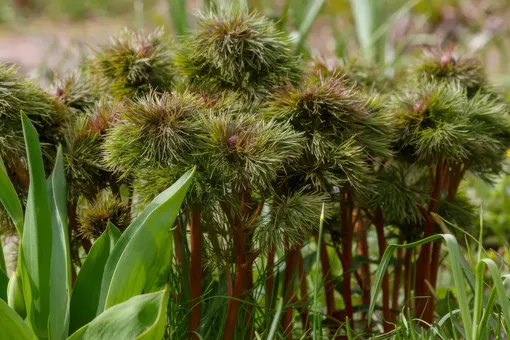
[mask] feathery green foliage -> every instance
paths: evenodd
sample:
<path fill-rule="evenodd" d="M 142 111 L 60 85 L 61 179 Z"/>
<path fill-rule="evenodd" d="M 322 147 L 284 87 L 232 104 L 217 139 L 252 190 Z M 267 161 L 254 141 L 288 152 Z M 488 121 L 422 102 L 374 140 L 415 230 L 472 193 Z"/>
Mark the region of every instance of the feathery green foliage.
<path fill-rule="evenodd" d="M 93 201 L 85 208 L 80 212 L 79 221 L 79 231 L 85 237 L 89 239 L 97 239 L 107 228 L 108 222 L 112 223 L 121 231 L 125 230 L 131 222 L 131 216 L 130 207 L 118 197 L 113 197 L 109 195 L 100 195 L 97 199 Z"/>
<path fill-rule="evenodd" d="M 131 97 L 147 93 L 152 89 L 160 91 L 171 89 L 173 85 L 172 56 L 164 30 L 160 29 L 148 34 L 142 31 L 133 32 L 125 29 L 120 35 L 112 39 L 110 44 L 101 46 L 90 61 L 90 71 L 92 79 L 100 89 L 106 89 L 115 98 Z"/>
<path fill-rule="evenodd" d="M 175 63 L 180 72 L 192 87 L 199 90 L 213 92 L 225 90 L 239 90 L 247 94 L 258 97 L 267 95 L 270 88 L 275 85 L 290 81 L 294 82 L 299 79 L 298 60 L 292 53 L 290 41 L 282 32 L 278 30 L 275 24 L 266 18 L 255 13 L 247 13 L 233 6 L 220 7 L 220 10 L 211 10 L 199 14 L 198 26 L 199 30 L 182 41 L 177 53 Z"/>

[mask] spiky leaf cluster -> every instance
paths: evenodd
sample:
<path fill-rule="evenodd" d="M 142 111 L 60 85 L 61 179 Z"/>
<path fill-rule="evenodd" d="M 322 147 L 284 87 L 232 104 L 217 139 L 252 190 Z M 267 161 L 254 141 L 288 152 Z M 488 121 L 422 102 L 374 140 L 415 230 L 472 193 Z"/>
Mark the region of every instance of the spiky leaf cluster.
<path fill-rule="evenodd" d="M 429 81 L 458 82 L 462 87 L 466 89 L 469 97 L 481 90 L 486 91 L 489 86 L 485 72 L 480 60 L 474 57 L 456 57 L 449 52 L 444 54 L 434 53 L 429 55 L 425 55 L 421 61 L 411 70 L 411 74 L 415 79 L 420 80 L 424 77 Z"/>
<path fill-rule="evenodd" d="M 119 198 L 108 195 L 101 195 L 91 203 L 80 213 L 79 220 L 79 232 L 85 237 L 89 239 L 97 239 L 105 230 L 109 221 L 122 231 L 128 227 L 132 219 L 129 206 Z"/>
<path fill-rule="evenodd" d="M 176 92 L 159 94 L 151 92 L 139 98 L 125 101 L 118 108 L 118 120 L 111 130 L 107 134 L 104 146 L 106 154 L 106 163 L 114 170 L 121 174 L 127 174 L 138 168 L 142 168 L 148 165 L 167 165 L 181 161 L 183 157 L 191 152 L 192 144 L 190 140 L 196 132 L 193 123 L 193 119 L 197 115 L 202 103 L 201 99 L 187 92 L 181 93 Z"/>
<path fill-rule="evenodd" d="M 24 158 L 25 153 L 25 149 L 20 116 L 21 110 L 29 117 L 39 133 L 46 154 L 50 153 L 58 141 L 59 133 L 62 127 L 66 122 L 66 112 L 65 108 L 56 106 L 47 94 L 27 79 L 19 76 L 15 67 L 5 64 L 0 64 L 0 156 L 4 161 L 8 167 Z"/>
<path fill-rule="evenodd" d="M 376 108 L 377 100 L 370 104 L 364 95 L 351 86 L 345 78 L 336 75 L 328 77 L 319 76 L 317 80 L 311 79 L 300 86 L 286 85 L 276 92 L 267 105 L 263 112 L 266 117 L 284 121 L 289 121 L 296 130 L 302 132 L 306 138 L 305 151 L 302 161 L 296 172 L 304 175 L 304 184 L 311 182 L 315 188 L 328 191 L 334 186 L 341 187 L 346 183 L 359 188 L 363 187 L 369 173 L 368 162 L 374 158 L 388 154 L 389 136 L 385 128 L 386 124 L 384 118 Z"/>
<path fill-rule="evenodd" d="M 210 174 L 209 177 L 221 185 L 222 190 L 232 190 L 237 193 L 245 191 L 262 191 L 270 189 L 272 183 L 286 166 L 301 157 L 302 153 L 304 140 L 301 134 L 294 131 L 289 123 L 279 123 L 274 120 L 265 121 L 256 115 L 229 109 L 209 110 L 200 115 L 197 124 L 200 128 L 197 151 L 206 172 Z"/>
<path fill-rule="evenodd" d="M 132 32 L 126 28 L 120 35 L 112 39 L 111 43 L 100 48 L 90 61 L 90 70 L 92 78 L 96 83 L 97 87 L 106 89 L 115 98 L 130 97 L 146 93 L 153 89 L 161 91 L 171 89 L 173 77 L 171 51 L 165 33 L 161 28 L 149 34 L 142 31 Z"/>
<path fill-rule="evenodd" d="M 397 161 L 391 161 L 387 163 L 376 167 L 375 172 L 377 179 L 374 184 L 374 189 L 367 202 L 369 208 L 382 208 L 384 215 L 385 223 L 396 225 L 403 225 L 407 223 L 418 224 L 423 220 L 422 213 L 418 205 L 426 205 L 429 192 L 429 182 L 427 176 L 428 173 L 424 167 Z"/>
<path fill-rule="evenodd" d="M 103 165 L 101 148 L 102 140 L 101 131 L 98 131 L 93 124 L 97 118 L 90 118 L 86 116 L 78 117 L 74 125 L 65 132 L 63 145 L 64 149 L 65 167 L 66 175 L 69 189 L 67 194 L 72 200 L 77 199 L 82 195 L 89 199 L 93 197 L 102 189 L 107 186 L 108 181 L 112 179 L 110 174 Z"/>
<path fill-rule="evenodd" d="M 252 95 L 266 95 L 271 87 L 289 80 L 294 82 L 299 78 L 298 61 L 292 53 L 290 42 L 283 32 L 279 31 L 273 22 L 266 18 L 255 13 L 248 13 L 229 7 L 219 13 L 213 10 L 199 14 L 198 24 L 199 30 L 182 42 L 176 57 L 176 65 L 192 87 L 208 91 L 239 90 Z"/>
<path fill-rule="evenodd" d="M 427 82 L 394 95 L 389 105 L 389 109 L 393 116 L 397 130 L 396 148 L 400 155 L 409 160 L 421 162 L 426 165 L 436 164 L 442 159 L 451 163 L 459 162 L 477 168 L 481 172 L 498 172 L 500 168 L 508 142 L 509 120 L 505 105 L 487 95 L 477 94 L 470 100 L 466 90 L 456 84 L 433 82 Z"/>
<path fill-rule="evenodd" d="M 325 76 L 334 76 L 337 74 L 343 74 L 349 85 L 355 86 L 365 91 L 372 93 L 384 93 L 391 89 L 393 84 L 390 79 L 382 74 L 382 68 L 375 64 L 372 64 L 359 59 L 353 59 L 346 61 L 336 58 L 317 57 L 310 63 L 311 72 L 319 73 Z"/>
<path fill-rule="evenodd" d="M 63 103 L 67 107 L 77 115 L 93 108 L 99 97 L 98 93 L 95 92 L 89 79 L 81 70 L 76 70 L 61 77 L 54 77 L 50 92 L 51 96 Z"/>
<path fill-rule="evenodd" d="M 319 223 L 322 205 L 329 200 L 328 195 L 319 193 L 310 193 L 303 188 L 287 195 L 278 195 L 273 198 L 270 211 L 263 217 L 255 230 L 254 237 L 255 241 L 259 244 L 269 248 L 273 247 L 279 249 L 286 245 L 293 245 L 302 244 L 308 234 L 309 236 L 313 230 L 317 228 Z"/>

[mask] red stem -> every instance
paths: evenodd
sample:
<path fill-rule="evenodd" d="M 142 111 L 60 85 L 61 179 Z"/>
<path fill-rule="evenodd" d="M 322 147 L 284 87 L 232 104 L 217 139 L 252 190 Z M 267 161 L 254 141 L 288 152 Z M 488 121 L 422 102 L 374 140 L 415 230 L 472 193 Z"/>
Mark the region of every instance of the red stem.
<path fill-rule="evenodd" d="M 189 326 L 191 332 L 196 332 L 200 324 L 201 308 L 201 292 L 202 270 L 201 266 L 202 254 L 202 237 L 200 215 L 200 210 L 198 202 L 193 202 L 190 224 L 190 237 L 191 241 L 190 256 L 190 283 L 189 281 L 191 295 L 190 306 L 191 314 L 190 312 Z M 198 339 L 197 334 L 191 333 L 190 339 Z"/>
<path fill-rule="evenodd" d="M 266 306 L 267 308 L 271 308 L 273 299 L 274 279 L 274 267 L 275 251 L 275 247 L 271 246 L 268 251 L 267 254 L 266 278 Z"/>
<path fill-rule="evenodd" d="M 395 265 L 394 279 L 393 283 L 392 296 L 392 301 L 391 308 L 394 312 L 400 310 L 400 306 L 398 304 L 400 293 L 400 286 L 402 278 L 402 262 L 404 254 L 403 253 L 403 249 L 399 248 L 397 251 L 397 258 L 398 262 Z M 396 314 L 392 314 L 392 322 L 396 322 Z"/>
<path fill-rule="evenodd" d="M 343 261 L 343 296 L 345 307 L 345 313 L 349 320 L 352 329 L 354 327 L 353 312 L 351 283 L 352 261 L 353 226 L 352 221 L 353 203 L 349 193 L 345 193 L 343 202 L 341 204 L 341 211 L 342 229 L 343 233 L 342 237 Z"/>
<path fill-rule="evenodd" d="M 432 324 L 433 320 L 430 316 L 434 314 L 426 311 L 426 309 L 431 308 L 433 312 L 434 304 L 433 298 L 422 298 L 429 296 L 428 287 L 425 282 L 430 281 L 431 275 L 431 244 L 427 243 L 421 247 L 419 259 L 418 260 L 416 276 L 416 296 L 420 297 L 416 302 L 415 317 L 422 319 L 425 323 Z M 434 220 L 430 217 L 430 213 L 437 213 L 439 205 L 440 196 L 443 183 L 444 167 L 443 162 L 440 160 L 436 167 L 434 185 L 432 189 L 428 212 L 425 216 L 424 231 L 424 238 L 432 235 L 434 231 Z"/>
<path fill-rule="evenodd" d="M 389 280 L 387 271 L 385 271 L 383 278 L 382 284 L 383 304 L 383 317 L 385 321 L 384 326 L 384 331 L 387 332 L 391 331 L 392 328 L 390 323 L 392 319 L 390 304 Z M 374 223 L 376 228 L 379 252 L 379 256 L 381 260 L 387 247 L 387 244 L 384 233 L 384 219 L 383 212 L 381 208 L 377 208 L 375 211 L 375 219 Z"/>
<path fill-rule="evenodd" d="M 367 234 L 367 227 L 368 229 L 367 220 L 364 218 L 356 220 L 354 227 L 354 232 L 356 233 L 357 237 L 358 244 L 357 249 L 358 255 L 365 257 L 367 259 L 369 258 L 369 254 Z M 362 284 L 360 287 L 362 291 L 362 303 L 367 306 L 370 304 L 371 296 L 371 286 L 370 269 L 370 265 L 368 261 L 359 267 L 358 274 L 362 280 Z M 362 318 L 366 318 L 366 312 L 363 312 Z"/>
<path fill-rule="evenodd" d="M 306 275 L 304 271 L 304 261 L 301 252 L 299 252 L 298 267 L 298 271 L 300 286 L 300 306 L 298 310 L 301 316 L 303 328 L 303 333 L 308 334 L 310 329 L 308 309 L 307 306 L 308 295 L 307 288 Z"/>
<path fill-rule="evenodd" d="M 243 265 L 246 263 L 246 252 L 244 240 L 244 235 L 241 221 L 236 216 L 234 225 L 233 236 L 234 246 L 236 257 L 236 268 L 235 283 L 231 297 L 234 299 L 229 299 L 229 304 L 228 304 L 224 335 L 224 340 L 230 340 L 234 338 L 237 320 L 238 312 L 240 305 L 240 300 L 247 284 L 247 267 Z"/>
<path fill-rule="evenodd" d="M 286 269 L 285 267 L 283 288 L 284 300 L 283 302 L 285 307 L 282 319 L 282 325 L 286 339 L 292 340 L 292 314 L 293 308 L 292 303 L 295 297 L 294 290 L 294 286 L 296 275 L 296 271 L 299 258 L 300 254 L 300 248 L 296 247 L 291 248 L 287 246 L 286 248 L 287 252 L 287 255 L 285 259 Z"/>

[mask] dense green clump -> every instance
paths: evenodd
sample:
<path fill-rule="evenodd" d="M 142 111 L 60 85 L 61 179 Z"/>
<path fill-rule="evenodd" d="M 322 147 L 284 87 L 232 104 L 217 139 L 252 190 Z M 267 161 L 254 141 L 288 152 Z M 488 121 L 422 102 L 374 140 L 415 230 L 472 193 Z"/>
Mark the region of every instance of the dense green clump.
<path fill-rule="evenodd" d="M 181 73 L 193 88 L 213 92 L 225 90 L 234 90 L 256 96 L 265 96 L 273 85 L 281 84 L 289 81 L 294 82 L 299 79 L 298 60 L 292 53 L 290 41 L 283 32 L 279 31 L 273 22 L 266 18 L 255 13 L 247 13 L 230 8 L 219 13 L 212 11 L 200 14 L 198 22 L 199 30 L 195 33 L 183 40 L 176 57 L 176 65 Z"/>
<path fill-rule="evenodd" d="M 109 221 L 114 224 L 118 229 L 122 231 L 128 227 L 131 222 L 131 215 L 129 206 L 119 198 L 108 195 L 102 195 L 94 200 L 80 213 L 79 220 L 79 232 L 85 237 L 89 239 L 97 239 L 106 229 Z"/>
<path fill-rule="evenodd" d="M 509 144 L 510 120 L 506 110 L 506 106 L 490 96 L 479 93 L 470 98 L 466 90 L 455 84 L 435 82 L 425 82 L 412 89 L 407 89 L 394 96 L 388 108 L 394 116 L 398 139 L 396 143 L 399 154 L 409 159 L 413 159 L 426 165 L 442 161 L 463 163 L 482 172 L 496 173 L 500 171 L 506 148 Z"/>
<path fill-rule="evenodd" d="M 133 32 L 126 29 L 112 40 L 110 44 L 101 46 L 89 62 L 91 76 L 97 88 L 104 89 L 111 95 L 117 98 L 130 97 L 147 93 L 152 89 L 161 91 L 170 89 L 173 85 L 172 56 L 164 30 L 159 29 L 149 34 L 142 31 Z"/>
<path fill-rule="evenodd" d="M 479 91 L 488 92 L 491 90 L 482 64 L 479 59 L 471 56 L 459 57 L 453 55 L 453 49 L 445 53 L 430 53 L 425 55 L 422 59 L 415 67 L 411 69 L 411 74 L 413 78 L 418 79 L 424 77 L 429 81 L 437 81 L 454 83 L 457 82 L 462 87 L 466 89 L 468 96 L 472 96 Z"/>

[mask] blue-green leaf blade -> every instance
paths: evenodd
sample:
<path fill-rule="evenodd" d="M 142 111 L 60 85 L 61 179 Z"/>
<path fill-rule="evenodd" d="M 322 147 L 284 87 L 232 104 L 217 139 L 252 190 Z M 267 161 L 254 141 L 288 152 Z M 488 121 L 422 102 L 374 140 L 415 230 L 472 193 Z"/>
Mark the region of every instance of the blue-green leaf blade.
<path fill-rule="evenodd" d="M 6 302 L 0 299 L 0 320 L 1 340 L 37 340 L 37 338 L 27 325 L 15 311 L 10 308 Z"/>
<path fill-rule="evenodd" d="M 100 295 L 102 276 L 110 253 L 113 249 L 116 242 L 120 236 L 120 232 L 113 224 L 109 223 L 107 229 L 96 241 L 93 245 L 79 273 L 75 283 L 71 300 L 71 318 L 69 332 L 72 333 L 93 320 L 96 315 Z"/>
<path fill-rule="evenodd" d="M 67 206 L 67 186 L 65 177 L 63 156 L 61 148 L 59 148 L 53 172 L 47 181 L 47 189 L 52 215 L 52 238 L 50 292 L 51 301 L 50 310 L 50 329 L 49 331 L 50 339 L 66 339 L 68 335 L 69 321 L 69 307 L 71 288 L 71 275 L 70 268 L 71 264 L 68 233 Z"/>
<path fill-rule="evenodd" d="M 102 293 L 107 293 L 104 300 L 104 309 L 111 307 L 143 292 L 147 285 L 152 286 L 155 280 L 153 276 L 158 274 L 156 270 L 160 261 L 158 255 L 165 254 L 164 247 L 170 246 L 171 235 L 170 230 L 179 212 L 181 205 L 194 174 L 194 170 L 190 170 L 185 174 L 169 188 L 155 198 L 146 210 L 148 214 L 144 211 L 141 215 L 142 219 L 137 218 L 125 231 L 117 243 L 113 252 L 110 256 L 103 278 Z"/>
<path fill-rule="evenodd" d="M 24 228 L 22 240 L 21 253 L 23 265 L 22 276 L 23 293 L 26 300 L 27 316 L 29 325 L 37 336 L 43 339 L 48 337 L 48 331 L 50 308 L 50 278 L 52 239 L 52 230 L 51 211 L 48 196 L 42 154 L 37 132 L 28 117 L 22 112 L 22 123 L 27 153 L 30 182 L 26 208 Z"/>
<path fill-rule="evenodd" d="M 15 226 L 19 236 L 21 237 L 23 233 L 23 215 L 22 206 L 14 187 L 10 180 L 3 163 L 0 158 L 0 202 L 4 207 L 7 213 L 12 220 Z"/>
<path fill-rule="evenodd" d="M 81 328 L 68 338 L 71 340 L 95 340 L 99 339 L 118 340 L 132 339 L 147 340 L 155 340 L 162 339 L 165 331 L 166 311 L 168 300 L 168 289 L 166 288 L 159 292 L 135 296 L 130 299 L 107 310 L 94 319 L 93 321 Z"/>

